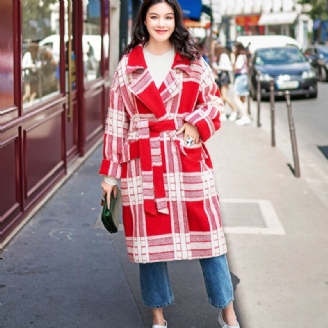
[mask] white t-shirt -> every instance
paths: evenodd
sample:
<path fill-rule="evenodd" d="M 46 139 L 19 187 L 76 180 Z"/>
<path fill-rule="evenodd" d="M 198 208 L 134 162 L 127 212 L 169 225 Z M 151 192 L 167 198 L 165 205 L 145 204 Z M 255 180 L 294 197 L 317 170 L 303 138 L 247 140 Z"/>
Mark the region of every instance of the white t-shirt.
<path fill-rule="evenodd" d="M 242 74 L 243 74 L 247 73 L 248 69 L 247 68 L 247 58 L 245 54 L 238 55 L 237 60 L 236 58 L 235 69 L 235 73 Z"/>
<path fill-rule="evenodd" d="M 218 65 L 218 69 L 226 71 L 232 71 L 233 69 L 229 56 L 225 53 L 222 53 L 220 56 L 219 62 Z"/>
<path fill-rule="evenodd" d="M 146 63 L 149 71 L 154 81 L 157 88 L 159 88 L 165 79 L 171 69 L 174 60 L 175 54 L 174 48 L 173 48 L 167 52 L 161 55 L 154 55 L 148 51 L 144 48 L 143 47 L 143 51 Z"/>

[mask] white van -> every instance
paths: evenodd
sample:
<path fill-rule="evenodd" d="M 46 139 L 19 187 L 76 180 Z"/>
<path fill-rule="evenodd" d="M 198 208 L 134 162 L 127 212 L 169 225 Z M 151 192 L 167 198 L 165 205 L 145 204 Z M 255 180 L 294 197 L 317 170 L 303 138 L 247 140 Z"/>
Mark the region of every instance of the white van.
<path fill-rule="evenodd" d="M 280 35 L 253 35 L 251 36 L 241 36 L 237 37 L 237 42 L 241 42 L 246 48 L 249 44 L 249 51 L 252 53 L 256 50 L 260 48 L 274 47 L 291 46 L 289 45 L 295 46 L 301 49 L 302 47 L 300 43 L 294 39 L 288 36 Z"/>
<path fill-rule="evenodd" d="M 94 55 L 95 59 L 99 62 L 101 58 L 101 36 L 97 35 L 83 35 L 83 53 L 86 54 L 89 48 L 88 43 L 89 41 L 92 46 L 94 50 Z M 39 42 L 40 47 L 41 46 L 47 46 L 52 48 L 53 52 L 53 54 L 58 61 L 60 54 L 60 39 L 59 35 L 50 35 Z M 68 39 L 68 36 L 65 36 L 65 43 Z"/>

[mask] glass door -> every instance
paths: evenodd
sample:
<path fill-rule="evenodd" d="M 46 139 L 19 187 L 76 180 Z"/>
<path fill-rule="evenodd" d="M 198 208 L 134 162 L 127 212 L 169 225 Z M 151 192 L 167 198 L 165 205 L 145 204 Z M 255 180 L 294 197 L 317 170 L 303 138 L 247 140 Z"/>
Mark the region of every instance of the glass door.
<path fill-rule="evenodd" d="M 72 121 L 73 105 L 73 97 L 74 97 L 73 93 L 76 89 L 76 50 L 75 52 L 76 47 L 74 41 L 75 41 L 74 37 L 76 26 L 74 23 L 73 8 L 73 3 L 71 0 L 67 0 L 66 13 L 67 20 L 65 26 L 65 86 L 65 90 L 67 94 L 68 99 L 67 116 L 68 121 Z"/>
<path fill-rule="evenodd" d="M 62 91 L 66 96 L 66 149 L 68 163 L 79 155 L 79 122 L 82 103 L 77 96 L 81 88 L 81 84 L 77 82 L 81 77 L 78 69 L 81 59 L 81 45 L 79 41 L 82 33 L 78 23 L 82 20 L 79 19 L 80 5 L 80 1 L 66 0 L 61 2 L 63 10 L 64 23 L 62 27 L 64 31 L 64 38 L 61 42 L 62 51 L 64 54 L 62 57 L 66 64 L 61 67 L 64 77 L 61 81 L 62 85 Z"/>

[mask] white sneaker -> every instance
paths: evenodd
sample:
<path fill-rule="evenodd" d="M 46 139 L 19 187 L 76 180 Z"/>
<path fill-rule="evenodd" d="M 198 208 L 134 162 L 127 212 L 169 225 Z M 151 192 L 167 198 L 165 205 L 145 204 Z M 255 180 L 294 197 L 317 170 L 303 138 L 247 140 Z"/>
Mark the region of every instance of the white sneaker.
<path fill-rule="evenodd" d="M 222 122 L 223 121 L 227 121 L 227 117 L 225 113 L 221 113 L 220 116 L 220 121 Z"/>
<path fill-rule="evenodd" d="M 249 116 L 245 116 L 247 117 L 243 117 L 235 121 L 236 124 L 240 126 L 249 125 L 251 122 L 251 120 Z"/>
<path fill-rule="evenodd" d="M 220 327 L 221 328 L 240 328 L 240 326 L 238 322 L 237 325 L 233 326 L 230 326 L 225 323 L 222 316 L 222 311 L 220 311 L 218 316 L 218 320 Z"/>
<path fill-rule="evenodd" d="M 236 121 L 237 117 L 237 112 L 235 111 L 231 113 L 229 117 L 229 121 Z"/>
<path fill-rule="evenodd" d="M 160 325 L 152 325 L 152 328 L 161 328 L 166 327 L 167 328 L 168 326 L 166 321 L 164 319 L 164 323 L 165 325 L 164 326 Z"/>

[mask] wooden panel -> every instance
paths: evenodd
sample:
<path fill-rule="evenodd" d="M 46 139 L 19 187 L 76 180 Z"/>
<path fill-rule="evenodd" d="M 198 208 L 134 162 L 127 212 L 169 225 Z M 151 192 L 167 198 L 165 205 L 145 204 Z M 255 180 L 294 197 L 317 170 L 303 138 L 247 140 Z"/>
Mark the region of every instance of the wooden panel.
<path fill-rule="evenodd" d="M 11 138 L 4 142 L 0 148 L 0 213 L 0 243 L 14 228 L 15 220 L 17 220 L 18 216 L 21 212 L 21 206 L 19 202 L 20 197 L 18 189 L 19 183 L 19 141 L 17 133 L 16 136 Z"/>
<path fill-rule="evenodd" d="M 48 187 L 59 174 L 64 172 L 63 144 L 62 111 L 59 106 L 59 109 L 54 108 L 45 119 L 41 114 L 33 119 L 34 124 L 23 130 L 23 141 L 24 173 L 24 195 L 27 205 L 31 201 L 44 189 Z"/>
<path fill-rule="evenodd" d="M 104 87 L 105 86 L 101 85 L 96 88 L 93 88 L 86 93 L 85 100 L 85 106 L 86 116 L 85 114 L 86 122 L 86 134 L 85 138 L 87 143 L 91 141 L 95 136 L 99 134 L 103 127 L 103 120 L 102 111 L 104 104 Z"/>
<path fill-rule="evenodd" d="M 0 191 L 0 222 L 2 221 L 16 209 L 18 205 L 16 173 L 18 172 L 18 160 L 20 160 L 16 157 L 17 149 L 17 136 L 0 149 L 0 181 L 1 186 Z"/>
<path fill-rule="evenodd" d="M 76 98 L 73 102 L 72 117 L 70 121 L 68 121 L 66 116 L 65 115 L 66 127 L 66 147 L 67 151 L 66 156 L 67 156 L 67 160 L 69 163 L 73 161 L 78 155 L 78 132 L 77 115 L 78 111 L 77 110 L 77 103 Z M 67 108 L 67 104 L 65 104 L 66 108 Z"/>
<path fill-rule="evenodd" d="M 4 124 L 18 117 L 18 107 L 13 107 L 0 111 L 0 125 Z"/>

